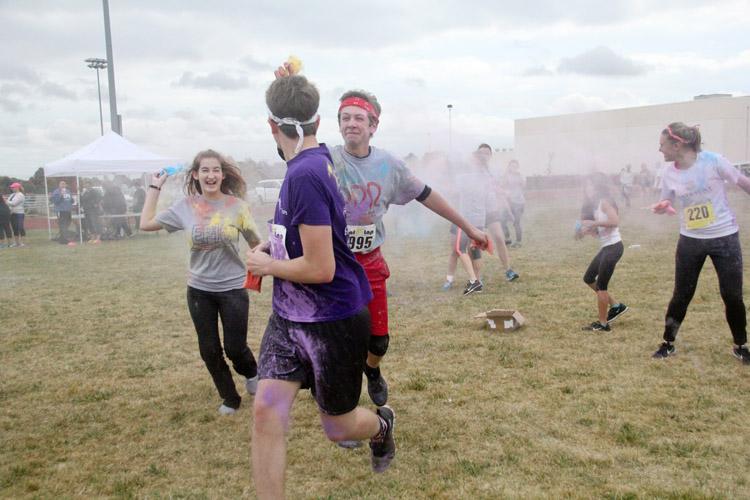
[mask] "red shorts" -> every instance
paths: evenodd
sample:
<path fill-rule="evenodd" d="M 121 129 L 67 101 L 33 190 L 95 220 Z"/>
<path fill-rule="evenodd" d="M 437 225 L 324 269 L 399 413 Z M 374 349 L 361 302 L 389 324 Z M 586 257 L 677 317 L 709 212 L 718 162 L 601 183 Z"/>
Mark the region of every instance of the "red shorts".
<path fill-rule="evenodd" d="M 384 336 L 389 333 L 388 322 L 388 312 L 386 286 L 386 279 L 391 275 L 387 264 L 379 248 L 367 253 L 354 253 L 355 257 L 364 269 L 370 285 L 373 297 L 368 306 L 370 312 L 372 325 L 372 335 L 379 336 Z"/>

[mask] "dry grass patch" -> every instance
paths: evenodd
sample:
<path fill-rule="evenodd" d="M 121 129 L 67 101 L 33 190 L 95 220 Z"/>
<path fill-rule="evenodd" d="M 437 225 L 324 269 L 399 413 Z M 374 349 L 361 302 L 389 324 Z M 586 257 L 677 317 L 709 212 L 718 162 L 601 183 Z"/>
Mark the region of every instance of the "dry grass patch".
<path fill-rule="evenodd" d="M 526 245 L 511 253 L 522 280 L 508 285 L 495 258 L 485 260 L 486 292 L 463 298 L 459 290 L 439 292 L 447 261 L 444 224 L 422 239 L 391 233 L 385 251 L 391 267 L 392 347 L 384 365 L 397 415 L 398 455 L 390 471 L 379 477 L 369 471 L 369 449 L 342 450 L 324 440 L 310 395 L 302 392 L 295 407 L 289 441 L 288 493 L 290 498 L 658 498 L 747 498 L 749 458 L 746 428 L 750 371 L 730 357 L 731 341 L 711 263 L 707 264 L 678 341 L 678 357 L 658 363 L 649 359 L 661 338 L 663 315 L 671 293 L 676 228 L 674 219 L 644 219 L 638 210 L 623 210 L 624 245 L 641 244 L 641 249 L 627 249 L 612 281 L 611 291 L 631 307 L 608 334 L 583 333 L 580 326 L 594 319 L 595 299 L 580 279 L 597 246 L 594 241 L 573 242 L 570 232 L 578 211 L 577 200 L 528 205 Z M 0 495 L 5 497 L 228 498 L 253 496 L 249 455 L 251 417 L 249 397 L 234 418 L 218 417 L 219 401 L 198 353 L 195 336 L 185 305 L 185 245 L 182 235 L 141 235 L 127 241 L 69 248 L 45 242 L 46 234 L 32 234 L 30 248 L 2 250 L 0 262 L 4 286 L 0 291 L 0 449 Z M 472 315 L 497 306 L 519 308 L 530 321 L 521 331 L 508 334 L 489 333 Z M 270 280 L 261 296 L 251 296 L 249 343 L 256 354 L 270 309 Z M 732 194 L 742 228 L 750 227 L 748 197 Z"/>

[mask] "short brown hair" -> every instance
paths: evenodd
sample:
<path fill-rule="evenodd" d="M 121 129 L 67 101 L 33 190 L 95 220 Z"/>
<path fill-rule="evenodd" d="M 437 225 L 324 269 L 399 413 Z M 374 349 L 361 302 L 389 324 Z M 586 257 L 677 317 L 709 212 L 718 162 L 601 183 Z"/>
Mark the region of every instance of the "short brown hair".
<path fill-rule="evenodd" d="M 381 115 L 382 109 L 375 95 L 363 90 L 350 90 L 344 93 L 339 99 L 340 103 L 351 97 L 355 97 L 363 99 L 371 104 L 375 109 L 378 116 L 374 116 L 370 113 L 368 113 L 369 123 L 371 126 L 376 124 L 379 120 L 379 116 Z M 338 120 L 340 123 L 340 111 L 337 115 Z"/>
<path fill-rule="evenodd" d="M 266 103 L 271 113 L 278 118 L 292 118 L 302 122 L 306 121 L 312 118 L 318 110 L 320 98 L 317 88 L 302 75 L 292 75 L 292 76 L 276 79 L 269 87 L 266 92 Z M 278 127 L 287 138 L 298 138 L 294 125 L 282 124 Z M 315 135 L 317 127 L 316 123 L 302 125 L 303 136 Z"/>
<path fill-rule="evenodd" d="M 218 160 L 225 178 L 221 182 L 221 192 L 225 194 L 231 195 L 237 198 L 244 199 L 247 190 L 246 185 L 239 168 L 233 162 L 216 151 L 211 149 L 207 149 L 198 153 L 195 157 L 188 172 L 186 173 L 185 186 L 185 191 L 190 195 L 203 194 L 198 180 L 193 178 L 192 173 L 199 170 L 201 160 L 208 158 L 213 158 Z"/>
<path fill-rule="evenodd" d="M 689 126 L 681 122 L 672 122 L 662 132 L 666 139 L 673 143 L 682 143 L 697 153 L 701 151 L 701 135 L 698 126 Z"/>

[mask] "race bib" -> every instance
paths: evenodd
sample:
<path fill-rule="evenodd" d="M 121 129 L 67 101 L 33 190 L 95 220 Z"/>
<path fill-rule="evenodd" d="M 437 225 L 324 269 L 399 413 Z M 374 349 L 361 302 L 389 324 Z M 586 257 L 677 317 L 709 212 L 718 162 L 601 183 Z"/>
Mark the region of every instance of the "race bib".
<path fill-rule="evenodd" d="M 684 208 L 684 219 L 687 229 L 695 230 L 704 228 L 712 224 L 716 220 L 712 203 L 710 201 L 703 204 L 694 205 Z"/>
<path fill-rule="evenodd" d="M 269 238 L 271 254 L 272 257 L 277 260 L 288 260 L 289 258 L 285 244 L 286 234 L 286 227 L 278 224 L 269 224 Z"/>
<path fill-rule="evenodd" d="M 351 251 L 357 253 L 366 253 L 373 250 L 374 246 L 376 231 L 376 227 L 373 223 L 372 225 L 361 226 L 349 225 L 346 228 L 346 232 L 348 244 Z"/>

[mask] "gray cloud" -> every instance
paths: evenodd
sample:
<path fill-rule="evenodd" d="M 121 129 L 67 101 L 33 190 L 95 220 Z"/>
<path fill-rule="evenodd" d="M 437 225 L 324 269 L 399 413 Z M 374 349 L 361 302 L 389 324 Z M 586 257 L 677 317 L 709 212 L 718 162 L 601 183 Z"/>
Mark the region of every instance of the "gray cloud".
<path fill-rule="evenodd" d="M 8 112 L 13 113 L 17 113 L 23 110 L 23 105 L 19 102 L 3 95 L 0 95 L 0 108 Z"/>
<path fill-rule="evenodd" d="M 570 58 L 563 58 L 560 62 L 557 70 L 561 73 L 574 73 L 586 75 L 601 76 L 634 76 L 644 74 L 650 69 L 649 66 L 632 60 L 626 57 L 617 54 L 608 47 L 600 46 Z"/>
<path fill-rule="evenodd" d="M 214 72 L 204 75 L 196 75 L 191 72 L 185 72 L 178 81 L 172 85 L 177 86 L 188 87 L 200 89 L 209 89 L 232 90 L 244 89 L 249 87 L 249 82 L 247 76 L 240 76 L 234 77 L 222 72 Z"/>
<path fill-rule="evenodd" d="M 269 72 L 274 70 L 276 68 L 272 65 L 258 60 L 252 55 L 243 56 L 239 61 L 243 66 L 252 71 L 265 72 Z"/>
<path fill-rule="evenodd" d="M 553 71 L 545 67 L 546 66 L 535 66 L 527 68 L 523 73 L 523 76 L 547 76 L 555 74 Z"/>
<path fill-rule="evenodd" d="M 67 100 L 74 101 L 78 100 L 76 93 L 60 84 L 50 81 L 45 81 L 39 88 L 40 92 L 44 95 L 52 97 L 55 97 Z"/>
<path fill-rule="evenodd" d="M 18 81 L 30 84 L 40 83 L 41 79 L 38 73 L 31 68 L 20 64 L 15 64 L 6 62 L 4 63 L 0 63 L 0 79 L 10 81 Z"/>

